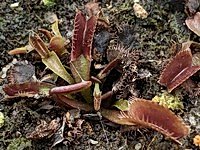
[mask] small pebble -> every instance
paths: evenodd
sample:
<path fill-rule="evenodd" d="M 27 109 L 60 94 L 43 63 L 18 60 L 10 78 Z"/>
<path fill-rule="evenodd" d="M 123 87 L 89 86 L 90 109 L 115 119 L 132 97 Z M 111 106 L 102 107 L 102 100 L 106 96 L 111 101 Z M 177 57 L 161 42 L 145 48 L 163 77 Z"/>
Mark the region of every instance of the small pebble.
<path fill-rule="evenodd" d="M 136 17 L 143 19 L 147 18 L 148 14 L 147 12 L 140 4 L 136 3 L 133 5 L 134 14 L 135 12 Z"/>
<path fill-rule="evenodd" d="M 11 9 L 12 8 L 15 8 L 19 6 L 19 2 L 15 2 L 17 3 L 10 4 Z"/>
<path fill-rule="evenodd" d="M 94 145 L 98 144 L 98 141 L 92 140 L 94 139 L 89 139 L 89 144 L 90 142 L 93 146 Z"/>
<path fill-rule="evenodd" d="M 140 150 L 142 148 L 142 144 L 141 143 L 137 143 L 135 146 L 135 150 Z"/>
<path fill-rule="evenodd" d="M 0 129 L 4 124 L 4 119 L 5 121 L 4 115 L 1 111 L 0 114 Z"/>

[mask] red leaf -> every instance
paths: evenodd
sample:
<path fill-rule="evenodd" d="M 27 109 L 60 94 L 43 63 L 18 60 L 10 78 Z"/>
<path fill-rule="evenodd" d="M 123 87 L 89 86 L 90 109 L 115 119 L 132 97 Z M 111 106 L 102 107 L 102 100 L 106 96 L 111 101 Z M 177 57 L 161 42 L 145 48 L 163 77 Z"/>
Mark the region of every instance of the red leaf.
<path fill-rule="evenodd" d="M 53 85 L 48 83 L 43 82 L 39 82 L 29 81 L 31 82 L 18 83 L 10 84 L 6 84 L 3 86 L 3 90 L 7 95 L 12 97 L 12 96 L 16 97 L 25 96 L 32 96 L 36 94 L 40 94 L 40 90 L 43 88 L 49 88 L 49 89 L 53 87 Z"/>
<path fill-rule="evenodd" d="M 93 107 L 92 106 L 81 101 L 78 101 L 78 100 L 67 97 L 67 95 L 54 95 L 55 99 L 60 105 L 65 107 L 66 106 L 74 108 L 81 110 L 88 111 L 92 111 L 93 109 Z"/>
<path fill-rule="evenodd" d="M 136 124 L 152 128 L 162 133 L 167 136 L 176 141 L 179 138 L 188 135 L 189 131 L 189 129 L 183 122 L 180 118 L 179 118 L 173 113 L 168 109 L 155 103 L 154 102 L 141 99 L 137 99 L 133 101 L 132 102 L 130 106 L 130 110 L 121 115 L 122 118 L 127 116 L 132 118 Z"/>
<path fill-rule="evenodd" d="M 84 36 L 85 27 L 86 23 L 86 19 L 84 15 L 79 11 L 79 13 L 78 11 L 75 17 L 74 24 L 74 30 L 72 42 L 72 48 L 71 57 L 71 61 L 75 61 L 77 57 L 78 58 L 82 53 L 82 49 L 83 51 L 82 47 Z"/>
<path fill-rule="evenodd" d="M 83 49 L 83 53 L 85 57 L 89 60 L 91 60 L 91 53 L 92 43 L 94 35 L 95 30 L 96 28 L 97 18 L 94 16 L 93 16 L 87 21 L 86 26 L 84 37 Z"/>
<path fill-rule="evenodd" d="M 178 86 L 185 81 L 191 76 L 197 72 L 200 68 L 200 66 L 194 66 L 186 68 L 177 75 L 167 86 L 169 92 L 170 92 Z"/>
<path fill-rule="evenodd" d="M 94 16 L 90 17 L 90 19 L 86 21 L 86 19 L 84 15 L 79 11 L 76 15 L 75 17 L 74 24 L 74 30 L 72 44 L 71 61 L 74 61 L 82 54 L 88 59 L 90 60 L 91 58 L 91 49 L 94 33 L 96 28 L 97 18 Z"/>
<path fill-rule="evenodd" d="M 37 51 L 42 58 L 48 58 L 50 54 L 49 54 L 50 52 L 44 42 L 39 36 L 39 35 L 35 33 L 31 33 L 33 34 L 30 34 L 29 38 L 29 42 L 32 47 Z"/>
<path fill-rule="evenodd" d="M 50 90 L 50 93 L 53 94 L 63 94 L 63 93 L 67 94 L 72 93 L 76 93 L 88 88 L 92 85 L 92 82 L 90 81 L 83 81 L 79 83 L 78 83 L 65 86 L 55 87 Z"/>
<path fill-rule="evenodd" d="M 187 135 L 189 134 L 189 129 L 183 122 L 183 121 L 172 112 L 168 109 L 154 102 L 147 100 L 136 98 L 130 102 L 130 107 L 128 111 L 105 110 L 102 110 L 102 115 L 107 118 L 113 122 L 124 125 L 137 125 L 154 129 L 160 132 L 169 137 L 177 142 L 179 142 L 177 139 Z"/>
<path fill-rule="evenodd" d="M 28 82 L 20 84 L 15 83 L 17 84 L 8 84 L 4 85 L 3 90 L 8 96 L 16 96 L 16 95 L 25 93 L 28 94 L 35 94 L 39 93 L 39 83 L 37 82 Z"/>
<path fill-rule="evenodd" d="M 186 80 L 200 69 L 200 66 L 192 66 L 192 55 L 190 50 L 189 48 L 186 50 L 180 51 L 169 63 L 164 70 L 161 75 L 159 81 L 160 84 L 167 86 L 167 87 L 170 93 L 174 88 L 175 88 L 185 81 Z"/>

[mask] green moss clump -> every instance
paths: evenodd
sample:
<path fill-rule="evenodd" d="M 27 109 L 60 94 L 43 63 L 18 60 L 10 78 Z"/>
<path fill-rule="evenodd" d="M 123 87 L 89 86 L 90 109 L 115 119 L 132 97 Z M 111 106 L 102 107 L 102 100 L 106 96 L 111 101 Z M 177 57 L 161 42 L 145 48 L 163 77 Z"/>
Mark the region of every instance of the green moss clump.
<path fill-rule="evenodd" d="M 175 110 L 182 110 L 184 107 L 182 102 L 179 98 L 178 96 L 173 96 L 173 95 L 166 92 L 162 93 L 162 94 L 158 96 L 157 95 L 151 100 L 158 103 L 160 104 L 158 105 L 161 105 L 170 109 Z"/>
<path fill-rule="evenodd" d="M 42 0 L 45 6 L 50 7 L 54 6 L 56 4 L 55 1 L 56 0 Z"/>
<path fill-rule="evenodd" d="M 23 150 L 29 148 L 31 148 L 32 144 L 31 145 L 31 141 L 27 140 L 26 138 L 20 137 L 18 138 L 13 139 L 11 143 L 8 145 L 7 150 Z"/>

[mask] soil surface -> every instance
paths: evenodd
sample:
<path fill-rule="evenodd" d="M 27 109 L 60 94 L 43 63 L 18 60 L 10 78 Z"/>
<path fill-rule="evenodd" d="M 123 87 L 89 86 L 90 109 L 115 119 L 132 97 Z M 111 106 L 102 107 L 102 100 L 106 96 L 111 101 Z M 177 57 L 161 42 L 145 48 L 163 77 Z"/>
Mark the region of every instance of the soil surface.
<path fill-rule="evenodd" d="M 122 61 L 122 65 L 125 69 L 118 68 L 112 71 L 107 78 L 107 82 L 104 86 L 103 92 L 114 87 L 118 89 L 115 95 L 116 99 L 129 99 L 132 95 L 146 99 L 151 99 L 155 96 L 160 94 L 166 87 L 159 85 L 158 80 L 161 72 L 171 57 L 175 55 L 180 49 L 181 43 L 191 40 L 199 42 L 199 37 L 190 31 L 185 24 L 185 20 L 187 16 L 184 10 L 185 5 L 184 1 L 172 0 L 143 0 L 138 3 L 148 12 L 148 17 L 144 19 L 137 18 L 133 10 L 134 0 L 101 0 L 100 5 L 104 14 L 109 19 L 109 29 L 96 31 L 93 44 L 99 51 L 102 56 L 102 60 L 97 60 L 98 64 L 105 65 L 113 56 L 113 52 L 108 52 L 115 46 L 120 44 L 124 46 L 129 56 Z M 100 150 L 107 149 L 122 149 L 151 150 L 199 149 L 193 143 L 193 139 L 195 135 L 200 134 L 200 94 L 196 92 L 199 91 L 200 71 L 189 79 L 199 85 L 197 90 L 186 90 L 181 86 L 171 93 L 174 95 L 179 94 L 184 105 L 184 109 L 173 111 L 183 119 L 186 124 L 190 126 L 191 130 L 188 136 L 181 139 L 182 145 L 177 144 L 160 133 L 150 129 L 146 129 L 136 128 L 130 131 L 122 132 L 123 127 L 116 125 L 94 113 L 90 113 L 80 112 L 80 115 L 65 132 L 65 138 L 51 149 L 96 149 Z M 41 77 L 37 70 L 44 70 L 44 66 L 37 57 L 34 52 L 27 54 L 12 56 L 8 55 L 8 51 L 18 47 L 25 46 L 28 42 L 30 31 L 36 31 L 40 28 L 51 29 L 51 25 L 48 21 L 47 17 L 52 13 L 56 14 L 60 21 L 59 26 L 62 36 L 71 41 L 75 14 L 77 8 L 85 12 L 84 6 L 89 1 L 56 0 L 53 6 L 46 6 L 39 0 L 1 0 L 0 5 L 0 70 L 15 59 L 19 61 L 26 60 L 35 67 L 37 78 Z M 31 133 L 44 119 L 48 124 L 54 119 L 60 120 L 60 124 L 62 124 L 63 116 L 71 110 L 60 107 L 52 98 L 42 98 L 38 99 L 25 97 L 12 99 L 0 102 L 0 111 L 4 114 L 5 120 L 4 124 L 0 129 L 0 149 L 16 150 L 29 149 L 40 150 L 49 149 L 57 140 L 55 135 L 39 139 L 27 139 L 27 134 Z M 19 6 L 13 7 L 11 4 L 19 2 Z M 0 78 L 1 87 L 6 81 Z M 3 93 L 0 98 L 3 99 Z"/>

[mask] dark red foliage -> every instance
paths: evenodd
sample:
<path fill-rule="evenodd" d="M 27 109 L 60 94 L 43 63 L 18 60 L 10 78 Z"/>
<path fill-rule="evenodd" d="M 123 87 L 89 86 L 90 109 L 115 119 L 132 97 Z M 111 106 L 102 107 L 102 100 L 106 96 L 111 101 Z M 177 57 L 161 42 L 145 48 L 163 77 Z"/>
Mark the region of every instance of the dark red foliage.
<path fill-rule="evenodd" d="M 3 91 L 9 96 L 14 96 L 21 95 L 28 96 L 30 94 L 35 94 L 39 93 L 39 84 L 41 83 L 35 82 L 25 82 L 27 83 L 17 84 L 18 83 L 12 84 L 7 84 L 3 86 Z"/>
<path fill-rule="evenodd" d="M 32 97 L 36 94 L 44 94 L 39 92 L 41 92 L 41 89 L 49 89 L 53 87 L 54 85 L 48 83 L 42 82 L 29 81 L 29 82 L 20 83 L 6 84 L 3 86 L 3 90 L 5 93 L 7 95 L 11 97 Z"/>
<path fill-rule="evenodd" d="M 79 83 L 78 83 L 65 86 L 55 87 L 50 90 L 50 93 L 53 94 L 67 94 L 76 93 L 82 91 L 84 89 L 85 89 L 89 88 L 92 84 L 92 82 L 90 81 L 83 81 Z"/>
<path fill-rule="evenodd" d="M 129 110 L 127 111 L 119 111 L 107 109 L 102 109 L 101 114 L 106 118 L 118 124 L 127 125 L 136 125 L 142 127 L 146 127 L 154 129 L 160 132 L 179 143 L 178 138 L 180 138 L 189 134 L 189 127 L 185 125 L 183 121 L 167 108 L 164 107 L 152 101 L 143 99 L 136 98 L 132 98 L 130 102 Z"/>
<path fill-rule="evenodd" d="M 96 28 L 97 18 L 94 16 L 90 17 L 89 21 L 88 19 L 87 21 L 86 18 L 80 11 L 76 14 L 74 22 L 74 30 L 72 42 L 72 48 L 71 57 L 71 61 L 75 61 L 82 53 L 87 59 L 91 59 L 91 50 L 94 33 Z"/>
<path fill-rule="evenodd" d="M 164 70 L 161 75 L 159 81 L 160 84 L 167 86 L 169 92 L 170 92 L 185 81 L 186 80 L 200 69 L 200 66 L 192 66 L 192 55 L 190 49 L 186 50 L 184 50 L 179 52 L 169 63 Z"/>

